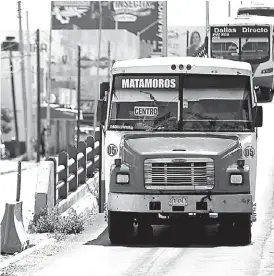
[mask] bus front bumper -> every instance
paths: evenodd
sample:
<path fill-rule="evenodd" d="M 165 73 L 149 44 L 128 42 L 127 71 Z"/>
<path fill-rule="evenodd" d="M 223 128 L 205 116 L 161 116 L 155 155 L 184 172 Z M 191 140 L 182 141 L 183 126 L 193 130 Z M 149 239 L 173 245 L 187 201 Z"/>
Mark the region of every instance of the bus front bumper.
<path fill-rule="evenodd" d="M 108 193 L 108 198 L 107 209 L 110 211 L 131 212 L 140 213 L 179 213 L 177 212 L 189 213 L 253 213 L 253 209 L 254 205 L 252 201 L 252 194 L 236 194 L 210 195 L 210 197 L 206 195 L 158 195 L 136 194 Z"/>

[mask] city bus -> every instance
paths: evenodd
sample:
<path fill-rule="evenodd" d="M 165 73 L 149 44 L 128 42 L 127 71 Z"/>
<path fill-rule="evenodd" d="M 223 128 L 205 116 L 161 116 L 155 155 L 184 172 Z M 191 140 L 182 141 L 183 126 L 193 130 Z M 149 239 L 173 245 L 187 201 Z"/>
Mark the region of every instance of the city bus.
<path fill-rule="evenodd" d="M 225 239 L 229 237 L 240 243 L 247 244 L 251 243 L 251 227 L 256 215 L 255 200 L 257 149 L 257 129 L 262 126 L 262 107 L 257 105 L 253 81 L 251 65 L 245 62 L 193 57 L 161 57 L 163 58 L 128 60 L 115 62 L 111 71 L 110 82 L 103 86 L 97 106 L 97 120 L 101 125 L 102 165 L 100 173 L 100 184 L 107 197 L 106 211 L 108 222 L 109 240 L 115 244 L 127 243 L 134 233 L 133 227 L 137 227 L 138 236 L 149 237 L 153 232 L 151 225 L 176 225 L 182 239 L 189 239 L 183 232 L 196 219 L 203 225 L 215 222 L 219 230 L 219 235 Z M 191 232 L 196 231 L 199 227 L 190 228 Z"/>
<path fill-rule="evenodd" d="M 247 16 L 243 15 L 232 18 L 229 18 L 218 24 L 211 24 L 210 29 L 208 51 L 208 56 L 212 58 L 227 59 L 237 61 L 244 61 L 250 63 L 252 67 L 254 80 L 254 86 L 259 87 L 261 92 L 261 99 L 265 101 L 272 101 L 273 96 L 274 82 L 273 64 L 274 58 L 273 42 L 274 40 L 273 28 L 274 24 L 274 18 L 270 17 L 256 16 Z"/>

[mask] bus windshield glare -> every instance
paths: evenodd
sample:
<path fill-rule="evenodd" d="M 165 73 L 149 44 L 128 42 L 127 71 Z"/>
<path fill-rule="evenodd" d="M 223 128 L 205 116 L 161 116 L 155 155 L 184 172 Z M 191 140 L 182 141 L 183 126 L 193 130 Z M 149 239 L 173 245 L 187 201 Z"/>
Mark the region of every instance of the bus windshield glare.
<path fill-rule="evenodd" d="M 231 60 L 242 61 L 248 62 L 252 64 L 259 64 L 270 60 L 270 30 L 269 26 L 221 26 L 219 27 L 211 27 L 211 54 L 213 58 L 227 59 Z"/>
<path fill-rule="evenodd" d="M 239 75 L 232 76 L 218 75 L 205 75 L 187 74 L 189 75 L 135 76 L 114 76 L 114 83 L 111 98 L 111 109 L 108 130 L 156 131 L 177 131 L 236 132 L 244 132 L 252 131 L 253 125 L 252 123 L 250 77 Z"/>

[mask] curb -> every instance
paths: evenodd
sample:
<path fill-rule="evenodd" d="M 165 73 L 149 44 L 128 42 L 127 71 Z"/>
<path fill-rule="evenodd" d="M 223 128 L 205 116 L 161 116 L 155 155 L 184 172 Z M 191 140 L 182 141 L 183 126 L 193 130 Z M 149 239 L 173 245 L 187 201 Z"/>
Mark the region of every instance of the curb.
<path fill-rule="evenodd" d="M 27 249 L 21 253 L 17 254 L 16 256 L 12 257 L 9 259 L 1 263 L 0 264 L 0 273 L 2 268 L 3 269 L 7 267 L 13 263 L 22 259 L 25 257 L 26 257 L 37 250 L 41 249 L 46 246 L 54 243 L 56 240 L 52 238 L 51 238 L 44 241 L 39 244 L 32 247 L 28 249 Z"/>

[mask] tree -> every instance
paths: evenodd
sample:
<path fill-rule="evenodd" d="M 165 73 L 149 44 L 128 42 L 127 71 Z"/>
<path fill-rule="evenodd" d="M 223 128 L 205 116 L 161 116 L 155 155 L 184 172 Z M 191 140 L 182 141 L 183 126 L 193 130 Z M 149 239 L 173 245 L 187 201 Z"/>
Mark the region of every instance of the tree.
<path fill-rule="evenodd" d="M 2 134 L 6 134 L 10 132 L 12 129 L 12 128 L 9 124 L 12 122 L 13 118 L 11 110 L 9 108 L 1 106 L 1 132 Z"/>

